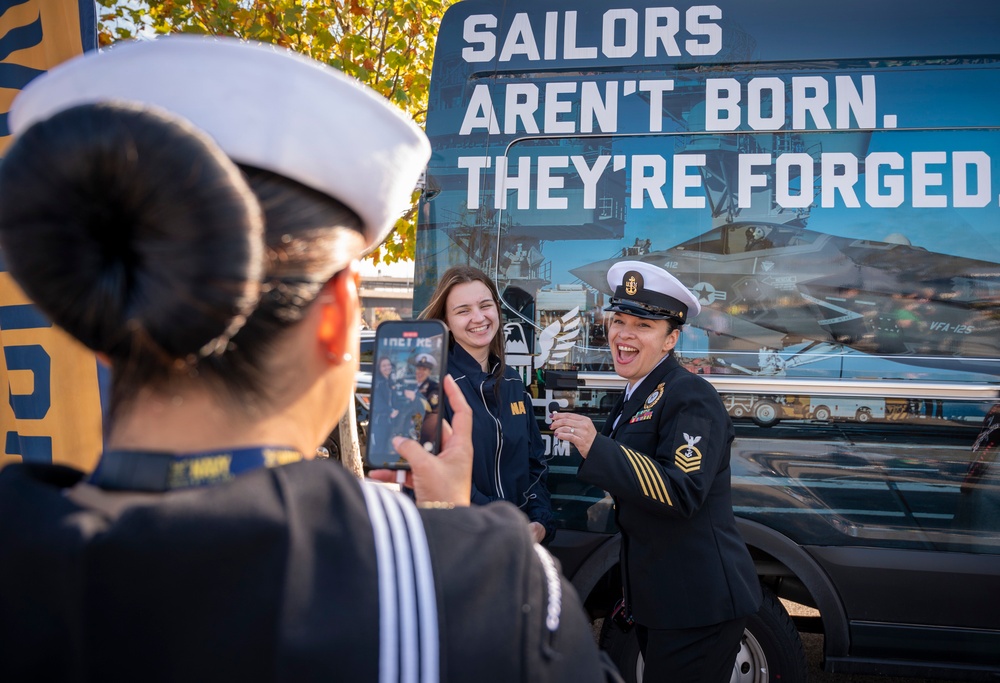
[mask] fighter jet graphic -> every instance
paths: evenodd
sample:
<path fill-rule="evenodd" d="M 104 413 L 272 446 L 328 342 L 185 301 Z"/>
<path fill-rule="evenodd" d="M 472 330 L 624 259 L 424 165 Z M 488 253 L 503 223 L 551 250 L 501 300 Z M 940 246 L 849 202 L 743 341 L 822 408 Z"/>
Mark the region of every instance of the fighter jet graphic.
<path fill-rule="evenodd" d="M 751 221 L 727 223 L 664 251 L 653 251 L 638 259 L 665 267 L 691 289 L 703 306 L 703 313 L 691 321 L 691 325 L 708 331 L 720 349 L 757 351 L 763 346 L 778 350 L 806 341 L 838 345 L 866 353 L 920 357 L 996 358 L 1000 353 L 1000 317 L 995 314 L 1000 303 L 1000 264 L 931 252 L 894 237 L 889 241 L 854 239 L 808 230 L 799 222 L 781 224 Z M 610 295 L 605 275 L 617 258 L 585 265 L 570 272 L 593 288 Z"/>

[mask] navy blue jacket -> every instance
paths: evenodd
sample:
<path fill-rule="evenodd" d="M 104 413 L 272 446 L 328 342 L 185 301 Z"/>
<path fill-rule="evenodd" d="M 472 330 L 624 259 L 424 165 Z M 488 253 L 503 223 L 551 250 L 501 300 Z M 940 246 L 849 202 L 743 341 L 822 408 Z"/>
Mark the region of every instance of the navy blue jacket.
<path fill-rule="evenodd" d="M 448 359 L 448 372 L 456 381 L 473 410 L 473 444 L 474 450 L 472 496 L 473 504 L 481 505 L 498 500 L 506 500 L 518 506 L 531 521 L 538 522 L 546 528 L 546 541 L 550 540 L 555 531 L 547 482 L 547 465 L 544 446 L 534 414 L 531 399 L 517 371 L 507 366 L 500 381 L 499 396 L 495 390 L 496 381 L 492 374 L 484 373 L 479 363 L 458 344 L 454 344 Z M 443 401 L 443 416 L 450 421 L 454 413 L 447 401 Z M 491 357 L 491 368 L 500 360 Z"/>

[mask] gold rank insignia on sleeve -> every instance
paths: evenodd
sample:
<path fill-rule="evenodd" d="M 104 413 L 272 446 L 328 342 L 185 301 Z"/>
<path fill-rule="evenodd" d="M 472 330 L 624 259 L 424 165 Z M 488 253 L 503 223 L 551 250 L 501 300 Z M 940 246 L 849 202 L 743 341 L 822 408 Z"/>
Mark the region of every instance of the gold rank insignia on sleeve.
<path fill-rule="evenodd" d="M 684 432 L 684 437 L 687 443 L 678 447 L 675 451 L 675 465 L 682 471 L 686 473 L 696 472 L 700 470 L 702 461 L 702 454 L 695 445 L 701 440 L 702 436 L 690 436 Z"/>
<path fill-rule="evenodd" d="M 644 495 L 665 504 L 673 506 L 661 474 L 649 457 L 623 446 L 618 445 L 632 467 L 637 477 Z"/>

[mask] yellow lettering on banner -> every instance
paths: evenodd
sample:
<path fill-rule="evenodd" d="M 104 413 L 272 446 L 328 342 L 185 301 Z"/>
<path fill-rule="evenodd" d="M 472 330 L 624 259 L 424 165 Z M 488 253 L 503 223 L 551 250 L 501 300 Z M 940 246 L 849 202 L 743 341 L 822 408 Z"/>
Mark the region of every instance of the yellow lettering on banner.
<path fill-rule="evenodd" d="M 5 434 L 27 439 L 40 438 L 50 440 L 52 463 L 68 465 L 89 473 L 95 466 L 102 448 L 102 416 L 97 357 L 58 327 L 45 326 L 0 330 L 0 384 L 7 386 L 7 400 L 0 400 L 0 424 Z M 0 307 L 16 307 L 32 303 L 7 272 L 0 272 Z M 49 403 L 43 416 L 16 415 L 10 396 L 30 397 L 34 395 L 48 397 Z M 34 354 L 41 365 L 12 370 L 7 367 L 5 350 L 18 349 L 41 349 Z M 0 449 L 0 467 L 10 463 L 22 461 L 22 453 L 5 451 L 11 442 L 18 445 L 18 438 L 13 438 Z"/>
<path fill-rule="evenodd" d="M 19 4 L 5 3 L 5 10 L 0 16 L 0 38 L 15 29 L 32 30 L 42 37 L 40 41 L 9 54 L 3 61 L 8 64 L 44 71 L 83 52 L 84 47 L 81 42 L 80 15 L 80 0 L 30 0 Z M 0 90 L 0 112 L 9 113 L 11 103 L 19 90 L 4 88 Z M 10 140 L 9 136 L 0 137 L 0 155 L 6 149 Z"/>
<path fill-rule="evenodd" d="M 30 448 L 34 458 L 71 466 L 86 471 L 93 470 L 102 448 L 102 414 L 95 355 L 58 328 L 38 327 L 0 330 L 0 384 L 8 386 L 8 400 L 0 400 L 0 427 L 6 436 L 0 455 L 0 468 L 9 463 L 21 462 Z M 93 5 L 77 0 L 27 0 L 20 2 L 5 2 L 0 9 L 0 40 L 3 65 L 29 74 L 43 72 L 83 52 L 84 46 L 81 34 L 81 10 L 93 12 Z M 17 306 L 30 303 L 5 272 L 0 277 L 0 306 Z M 20 398 L 48 398 L 49 404 L 44 414 L 17 415 L 10 402 L 11 395 Z M 19 368 L 9 374 L 4 351 L 27 348 L 37 364 L 28 369 Z M 0 114 L 7 115 L 19 89 L 0 87 Z M 10 143 L 10 135 L 0 135 L 0 156 Z M 4 38 L 21 35 L 16 47 Z M 88 47 L 95 47 L 96 40 L 88 40 Z M 47 376 L 48 384 L 41 382 Z"/>

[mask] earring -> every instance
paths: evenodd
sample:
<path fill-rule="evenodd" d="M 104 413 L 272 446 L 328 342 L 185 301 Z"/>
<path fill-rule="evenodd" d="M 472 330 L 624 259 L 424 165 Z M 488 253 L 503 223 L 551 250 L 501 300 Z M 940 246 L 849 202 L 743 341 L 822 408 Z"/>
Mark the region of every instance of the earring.
<path fill-rule="evenodd" d="M 345 363 L 349 363 L 353 361 L 353 355 L 349 353 L 344 353 L 338 358 L 336 354 L 328 350 L 326 354 L 328 360 L 336 364 Z"/>

